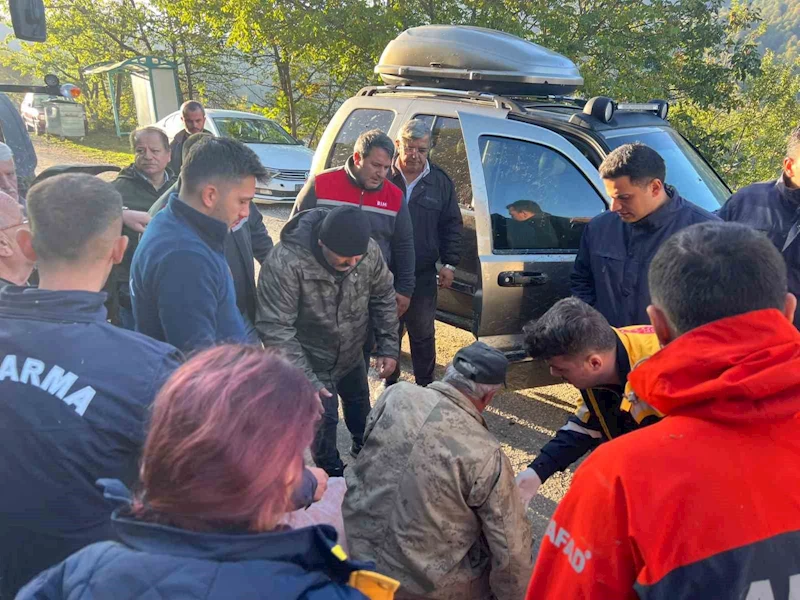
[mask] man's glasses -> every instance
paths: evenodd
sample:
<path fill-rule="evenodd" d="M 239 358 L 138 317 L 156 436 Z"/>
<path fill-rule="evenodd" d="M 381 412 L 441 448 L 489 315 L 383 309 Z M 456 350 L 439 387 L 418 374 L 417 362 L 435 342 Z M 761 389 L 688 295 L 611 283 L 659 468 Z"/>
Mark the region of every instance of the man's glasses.
<path fill-rule="evenodd" d="M 4 231 L 20 227 L 25 226 L 29 224 L 29 220 L 26 218 L 19 223 L 4 228 L 0 228 L 0 231 Z"/>

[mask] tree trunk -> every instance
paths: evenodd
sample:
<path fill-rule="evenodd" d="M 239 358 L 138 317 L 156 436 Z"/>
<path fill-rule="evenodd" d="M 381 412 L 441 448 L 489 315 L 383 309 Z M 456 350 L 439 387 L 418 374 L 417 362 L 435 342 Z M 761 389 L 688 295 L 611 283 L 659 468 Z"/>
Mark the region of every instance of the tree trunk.
<path fill-rule="evenodd" d="M 290 128 L 290 132 L 293 137 L 297 137 L 297 120 L 296 109 L 289 62 L 283 56 L 279 48 L 273 44 L 273 52 L 275 60 L 275 64 L 278 71 L 281 90 L 287 100 L 287 115 Z"/>

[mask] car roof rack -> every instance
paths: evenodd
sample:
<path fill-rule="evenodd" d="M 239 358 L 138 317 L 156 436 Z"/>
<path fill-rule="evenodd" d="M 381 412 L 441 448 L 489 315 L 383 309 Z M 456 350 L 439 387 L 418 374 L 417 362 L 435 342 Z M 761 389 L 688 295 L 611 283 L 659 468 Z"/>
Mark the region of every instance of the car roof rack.
<path fill-rule="evenodd" d="M 503 96 L 487 92 L 454 90 L 439 88 L 434 88 L 402 85 L 398 86 L 394 85 L 387 85 L 383 86 L 368 86 L 361 89 L 356 96 L 373 96 L 377 94 L 400 93 L 421 93 L 441 97 L 459 98 L 463 99 L 493 103 L 496 108 L 509 110 L 516 113 L 525 114 L 525 109 L 516 101 Z"/>

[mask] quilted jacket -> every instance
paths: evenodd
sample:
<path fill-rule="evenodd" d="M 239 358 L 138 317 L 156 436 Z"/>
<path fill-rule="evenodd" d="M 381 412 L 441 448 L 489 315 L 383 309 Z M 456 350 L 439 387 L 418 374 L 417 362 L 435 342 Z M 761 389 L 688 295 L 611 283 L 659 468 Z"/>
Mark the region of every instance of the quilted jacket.
<path fill-rule="evenodd" d="M 17 600 L 156 600 L 161 599 L 202 600 L 365 600 L 365 596 L 347 584 L 350 573 L 370 565 L 341 558 L 343 554 L 336 544 L 336 533 L 332 526 L 323 525 L 299 529 L 257 534 L 243 532 L 199 533 L 136 520 L 117 510 L 112 520 L 121 542 L 102 542 L 87 547 L 37 577 L 17 594 Z"/>

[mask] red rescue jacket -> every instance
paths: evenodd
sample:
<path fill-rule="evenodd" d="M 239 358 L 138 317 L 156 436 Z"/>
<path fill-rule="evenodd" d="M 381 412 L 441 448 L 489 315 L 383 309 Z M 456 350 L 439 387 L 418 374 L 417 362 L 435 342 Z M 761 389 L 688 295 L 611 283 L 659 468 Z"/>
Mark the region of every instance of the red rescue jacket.
<path fill-rule="evenodd" d="M 578 469 L 570 489 L 549 524 L 527 595 L 528 600 L 593 598 L 598 599 L 788 599 L 800 592 L 800 333 L 776 310 L 762 310 L 714 322 L 685 334 L 633 370 L 628 380 L 638 395 L 667 416 L 662 421 L 604 444 Z"/>

